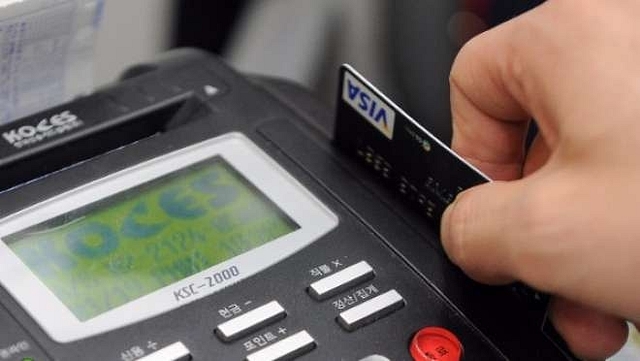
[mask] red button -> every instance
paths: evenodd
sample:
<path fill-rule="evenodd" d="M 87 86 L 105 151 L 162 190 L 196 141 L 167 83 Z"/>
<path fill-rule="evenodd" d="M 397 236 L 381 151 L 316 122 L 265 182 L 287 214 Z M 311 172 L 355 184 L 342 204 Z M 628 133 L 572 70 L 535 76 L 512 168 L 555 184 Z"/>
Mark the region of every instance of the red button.
<path fill-rule="evenodd" d="M 463 350 L 462 345 L 456 336 L 446 329 L 439 327 L 425 327 L 415 334 L 410 346 L 410 352 L 414 361 L 460 361 Z"/>

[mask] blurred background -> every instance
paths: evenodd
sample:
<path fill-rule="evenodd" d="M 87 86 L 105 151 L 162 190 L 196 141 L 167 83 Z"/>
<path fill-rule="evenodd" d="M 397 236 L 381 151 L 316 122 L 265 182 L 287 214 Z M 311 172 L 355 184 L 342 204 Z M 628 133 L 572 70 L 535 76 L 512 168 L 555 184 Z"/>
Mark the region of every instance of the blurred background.
<path fill-rule="evenodd" d="M 131 65 L 151 61 L 159 54 L 171 48 L 187 46 L 201 48 L 218 54 L 241 72 L 270 75 L 297 82 L 313 92 L 329 106 L 333 106 L 337 85 L 337 69 L 341 63 L 350 63 L 421 123 L 446 142 L 451 138 L 448 77 L 451 64 L 460 47 L 471 37 L 539 4 L 541 0 L 244 0 L 225 1 L 201 0 L 76 0 L 76 9 L 60 7 L 58 34 L 54 39 L 44 28 L 26 26 L 27 22 L 17 23 L 7 10 L 12 6 L 28 10 L 23 0 L 0 0 L 0 24 L 10 31 L 0 34 L 0 75 L 8 78 L 0 78 L 0 113 L 5 112 L 9 121 L 9 106 L 38 103 L 42 107 L 51 105 L 43 100 L 60 102 L 78 94 L 116 81 L 121 73 Z M 43 88 L 34 93 L 31 69 L 40 70 L 43 77 L 60 76 L 61 70 L 41 61 L 30 59 L 29 67 L 18 68 L 18 61 L 25 61 L 24 54 L 13 50 L 22 33 L 35 34 L 22 40 L 31 42 L 31 56 L 41 53 L 62 54 L 73 43 L 82 61 L 65 65 L 76 77 L 70 80 L 58 79 L 55 91 Z M 640 360 L 640 336 L 632 332 L 628 345 L 614 360 Z M 26 104 L 10 91 L 25 89 L 36 101 Z M 31 0 L 45 5 L 73 3 L 60 0 Z M 75 30 L 65 25 L 65 16 L 75 16 Z M 86 11 L 84 18 L 75 15 L 78 9 Z M 54 94 L 64 94 L 64 98 L 53 99 Z M 6 69 L 22 71 L 9 74 Z M 61 62 L 70 60 L 60 55 Z"/>
<path fill-rule="evenodd" d="M 154 55 L 172 47 L 192 46 L 209 50 L 224 57 L 237 69 L 250 73 L 267 74 L 293 80 L 312 90 L 328 104 L 333 105 L 339 65 L 346 62 L 351 64 L 444 141 L 450 138 L 448 95 L 448 73 L 452 60 L 459 49 L 469 38 L 538 4 L 540 0 L 321 0 L 239 0 L 228 2 L 200 0 L 139 0 L 135 1 L 107 0 L 103 16 L 103 22 L 97 38 L 95 78 L 98 85 L 112 81 L 130 64 L 152 59 Z"/>

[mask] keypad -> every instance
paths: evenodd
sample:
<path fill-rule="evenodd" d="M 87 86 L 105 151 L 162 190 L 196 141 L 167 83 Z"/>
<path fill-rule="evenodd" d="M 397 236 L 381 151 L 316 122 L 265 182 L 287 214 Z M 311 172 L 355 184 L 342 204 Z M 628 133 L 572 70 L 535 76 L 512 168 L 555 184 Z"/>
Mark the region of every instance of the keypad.
<path fill-rule="evenodd" d="M 252 310 L 242 315 L 221 324 L 215 330 L 216 335 L 223 341 L 228 342 L 235 340 L 286 317 L 286 311 L 276 300 Z"/>
<path fill-rule="evenodd" d="M 373 268 L 365 261 L 361 261 L 338 272 L 330 276 L 324 278 L 311 284 L 308 289 L 309 294 L 316 300 L 325 300 L 343 291 L 353 287 L 358 284 L 365 282 L 375 277 Z"/>

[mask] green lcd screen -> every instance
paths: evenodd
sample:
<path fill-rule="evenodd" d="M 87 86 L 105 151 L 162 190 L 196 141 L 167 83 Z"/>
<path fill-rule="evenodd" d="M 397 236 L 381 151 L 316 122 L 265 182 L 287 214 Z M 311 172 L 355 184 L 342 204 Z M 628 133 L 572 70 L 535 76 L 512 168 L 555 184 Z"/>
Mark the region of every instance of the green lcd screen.
<path fill-rule="evenodd" d="M 254 186 L 224 160 L 218 156 L 54 218 L 4 238 L 10 248 L 27 266 L 82 322 L 114 308 L 176 282 L 301 228 Z"/>

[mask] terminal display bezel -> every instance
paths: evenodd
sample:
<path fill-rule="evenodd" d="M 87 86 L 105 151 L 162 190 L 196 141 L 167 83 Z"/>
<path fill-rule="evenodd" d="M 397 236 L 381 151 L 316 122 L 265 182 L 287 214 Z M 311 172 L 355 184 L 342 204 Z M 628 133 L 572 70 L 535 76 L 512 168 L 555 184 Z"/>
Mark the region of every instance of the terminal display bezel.
<path fill-rule="evenodd" d="M 166 312 L 216 292 L 223 288 L 249 277 L 293 254 L 323 236 L 338 225 L 338 217 L 285 170 L 248 138 L 242 134 L 234 132 L 211 139 L 141 163 L 53 197 L 0 220 L 0 283 L 55 341 L 63 343 L 79 340 L 135 323 Z M 103 200 L 132 188 L 214 157 L 221 157 L 260 191 L 298 225 L 298 229 L 249 251 L 83 322 L 79 320 L 60 300 L 18 257 L 2 239 L 38 224 L 71 211 Z M 187 300 L 176 300 L 174 296 L 175 291 L 194 284 L 201 284 L 206 276 L 227 269 L 233 266 L 240 271 L 238 276 L 214 287 L 202 290 Z"/>

